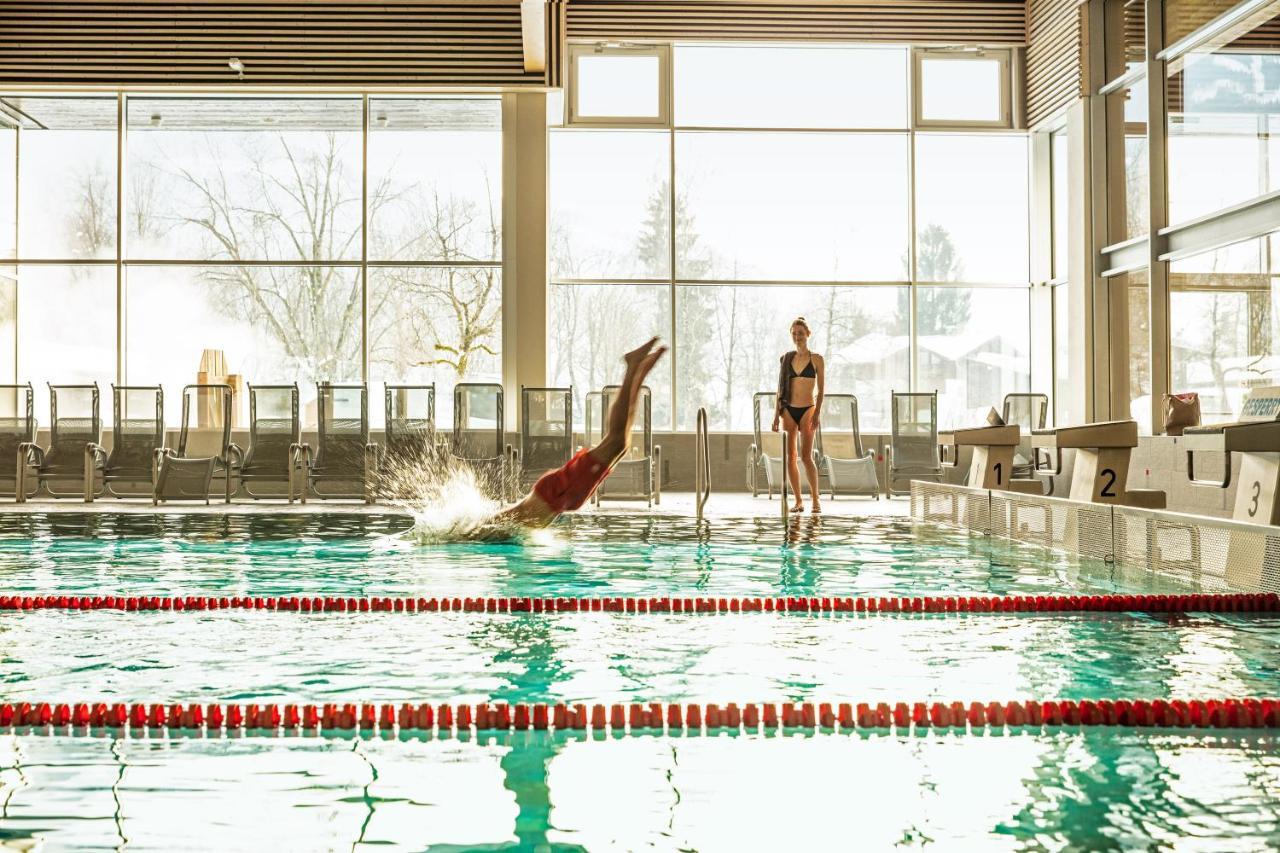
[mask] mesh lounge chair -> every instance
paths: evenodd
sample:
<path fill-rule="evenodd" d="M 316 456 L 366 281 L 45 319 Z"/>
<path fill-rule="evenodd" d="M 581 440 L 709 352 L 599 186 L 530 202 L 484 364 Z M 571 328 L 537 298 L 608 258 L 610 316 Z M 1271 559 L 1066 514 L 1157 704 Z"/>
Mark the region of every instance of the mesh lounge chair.
<path fill-rule="evenodd" d="M 243 451 L 231 441 L 233 391 L 227 384 L 194 384 L 183 387 L 182 422 L 177 449 L 164 448 L 156 452 L 157 465 L 153 503 L 172 500 L 202 500 L 209 504 L 214 474 L 220 473 L 224 478 L 224 497 L 227 504 L 231 502 L 233 476 L 243 462 Z"/>
<path fill-rule="evenodd" d="M 937 393 L 905 393 L 891 392 L 891 439 L 886 458 L 886 492 L 891 496 L 905 493 L 893 489 L 896 479 L 923 479 L 941 482 L 943 474 L 938 453 L 937 424 Z"/>
<path fill-rule="evenodd" d="M 9 494 L 17 495 L 19 471 L 26 468 L 27 451 L 21 449 L 23 445 L 34 445 L 37 427 L 34 412 L 34 394 L 30 382 L 22 385 L 0 385 L 0 461 L 0 465 L 7 466 L 11 460 L 15 465 L 11 475 L 0 473 L 0 488 Z M 23 498 L 32 496 L 33 488 Z"/>
<path fill-rule="evenodd" d="M 147 492 L 132 492 L 133 496 L 144 496 L 154 489 L 157 460 L 156 451 L 165 446 L 164 426 L 163 389 L 158 386 L 113 386 L 113 422 L 112 447 L 109 453 L 100 443 L 89 444 L 84 451 L 86 476 L 84 498 L 87 503 L 107 492 L 116 497 L 129 496 L 130 493 L 120 494 L 112 486 L 117 483 L 146 484 Z M 102 488 L 95 489 L 91 474 L 96 468 L 102 471 Z"/>
<path fill-rule="evenodd" d="M 382 459 L 393 468 L 405 460 L 420 459 L 434 451 L 436 438 L 435 423 L 435 385 L 391 385 L 385 385 L 385 427 Z"/>
<path fill-rule="evenodd" d="M 1011 477 L 1021 479 L 1033 479 L 1035 466 L 1034 461 L 1034 451 L 1031 445 L 1031 435 L 1034 430 L 1044 429 L 1046 425 L 1049 399 L 1047 395 L 1034 393 L 1009 393 L 1003 399 L 1002 416 L 1006 425 L 1016 425 L 1020 427 L 1020 441 L 1015 453 Z"/>
<path fill-rule="evenodd" d="M 370 442 L 367 387 L 364 383 L 345 385 L 320 382 L 317 386 L 318 424 L 318 445 L 313 457 L 310 445 L 303 445 L 303 454 L 307 467 L 311 494 L 319 498 L 362 498 L 371 504 L 377 471 L 377 445 Z M 354 485 L 356 489 L 326 491 L 319 488 L 322 483 Z"/>
<path fill-rule="evenodd" d="M 844 394 L 829 394 L 825 398 L 818 434 L 818 452 L 821 469 L 827 476 L 829 490 L 833 500 L 837 493 L 870 495 L 878 499 L 880 491 L 874 451 L 864 450 L 859 427 L 857 396 Z"/>
<path fill-rule="evenodd" d="M 522 387 L 520 446 L 519 454 L 521 487 L 526 487 L 547 471 L 563 466 L 573 454 L 573 440 L 572 427 L 573 399 L 572 388 L 536 388 Z"/>
<path fill-rule="evenodd" d="M 465 460 L 488 485 L 488 490 L 506 499 L 510 492 L 508 462 L 510 451 L 504 440 L 504 393 L 501 385 L 485 383 L 460 383 L 454 387 L 454 415 L 452 437 L 452 453 L 457 459 Z"/>
<path fill-rule="evenodd" d="M 777 403 L 776 392 L 759 392 L 753 395 L 753 420 L 754 442 L 749 449 L 748 462 L 748 484 L 753 496 L 758 496 L 760 489 L 760 475 L 763 474 L 768 497 L 772 498 L 775 490 L 781 491 L 783 475 L 783 445 L 784 434 L 781 430 L 773 432 L 771 426 Z M 803 488 L 807 489 L 807 474 L 801 466 L 800 475 Z"/>
<path fill-rule="evenodd" d="M 296 491 L 303 486 L 299 475 L 302 462 L 301 425 L 299 410 L 299 391 L 296 383 L 289 385 L 249 385 L 250 427 L 249 445 L 238 473 L 239 491 L 254 499 L 280 496 L 254 493 L 250 485 L 257 482 L 286 483 L 288 502 L 293 503 Z"/>
<path fill-rule="evenodd" d="M 18 448 L 26 464 L 20 466 L 18 474 L 17 501 L 24 501 L 28 494 L 28 477 L 35 476 L 37 493 L 42 487 L 49 497 L 82 497 L 86 488 L 92 488 L 92 469 L 86 472 L 86 446 L 101 443 L 100 399 L 97 384 L 49 386 L 51 419 L 50 442 L 48 449 L 39 447 L 34 441 L 22 443 Z M 80 487 L 74 491 L 57 491 L 52 484 L 74 482 Z"/>
<path fill-rule="evenodd" d="M 633 430 L 630 450 L 614 467 L 595 493 L 594 501 L 598 506 L 600 499 L 644 499 L 650 506 L 661 501 L 661 447 L 653 443 L 651 391 L 647 385 L 640 388 L 640 417 Z M 621 389 L 619 385 L 608 385 L 600 392 L 589 393 L 586 410 L 585 433 L 587 446 L 593 446 L 602 439 L 607 415 L 615 397 Z"/>

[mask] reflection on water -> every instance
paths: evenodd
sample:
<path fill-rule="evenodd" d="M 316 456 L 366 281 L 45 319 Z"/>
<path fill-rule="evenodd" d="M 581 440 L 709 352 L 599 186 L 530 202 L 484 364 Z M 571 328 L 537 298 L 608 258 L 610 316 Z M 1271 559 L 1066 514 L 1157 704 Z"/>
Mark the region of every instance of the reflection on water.
<path fill-rule="evenodd" d="M 456 845 L 517 849 L 831 849 L 831 845 L 872 850 L 940 843 L 944 849 L 1144 847 L 1188 838 L 1203 850 L 1267 847 L 1280 829 L 1280 754 L 1274 736 L 1235 733 L 1207 735 L 1137 730 L 1085 730 L 1050 734 L 733 736 L 616 738 L 524 732 L 469 740 L 280 738 L 129 740 L 25 736 L 0 738 L 0 830 L 8 844 L 39 837 L 58 847 L 127 846 L 133 849 L 349 849 L 364 844 L 415 850 Z"/>
<path fill-rule="evenodd" d="M 0 735 L 0 845 L 150 849 L 452 849 L 876 849 L 937 843 L 950 848 L 1096 848 L 1161 845 L 1185 837 L 1208 849 L 1264 846 L 1280 828 L 1280 760 L 1274 737 L 1243 733 L 1088 730 L 1041 733 L 647 736 L 518 733 L 356 740 L 310 736 L 123 739 Z M 770 613 L 689 617 L 674 615 L 299 614 L 228 611 L 194 614 L 33 611 L 0 617 L 0 691 L 4 699 L 237 702 L 422 701 L 943 701 L 1280 694 L 1280 620 L 1269 616 L 1088 614 L 820 616 Z M 765 520 L 715 520 L 704 526 L 674 517 L 578 516 L 529 543 L 415 545 L 399 537 L 414 522 L 407 515 L 145 516 L 101 514 L 0 518 L 0 564 L 6 592 L 267 595 L 926 595 L 1168 590 L 1158 580 L 1034 548 L 913 525 L 907 520 L 794 517 L 787 527 Z"/>

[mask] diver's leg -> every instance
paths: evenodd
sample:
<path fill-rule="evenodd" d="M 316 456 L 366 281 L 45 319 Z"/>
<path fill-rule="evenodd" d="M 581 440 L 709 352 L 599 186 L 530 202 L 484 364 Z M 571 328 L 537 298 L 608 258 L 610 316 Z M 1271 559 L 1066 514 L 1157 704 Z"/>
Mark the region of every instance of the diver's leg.
<path fill-rule="evenodd" d="M 626 370 L 617 395 L 611 405 L 606 424 L 606 431 L 600 442 L 591 449 L 591 455 L 611 467 L 628 451 L 641 389 L 648 374 L 667 348 L 656 346 L 657 338 L 653 338 L 640 347 L 625 355 Z"/>

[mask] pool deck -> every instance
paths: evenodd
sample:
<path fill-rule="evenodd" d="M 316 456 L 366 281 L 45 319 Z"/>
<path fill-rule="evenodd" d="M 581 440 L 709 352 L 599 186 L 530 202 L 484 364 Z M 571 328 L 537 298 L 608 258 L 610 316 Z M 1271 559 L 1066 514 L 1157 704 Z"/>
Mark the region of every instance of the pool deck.
<path fill-rule="evenodd" d="M 235 501 L 229 504 L 217 500 L 207 505 L 195 502 L 177 502 L 156 506 L 146 499 L 113 499 L 98 500 L 89 504 L 73 499 L 38 499 L 19 504 L 10 502 L 0 503 L 0 513 L 29 514 L 64 513 L 197 514 L 349 514 L 353 513 L 378 515 L 401 512 L 397 507 L 349 500 L 310 501 L 306 504 L 290 504 L 283 500 Z M 770 500 L 763 496 L 754 498 L 746 493 L 713 493 L 705 506 L 707 517 L 758 518 L 780 518 L 780 506 L 777 499 Z M 835 517 L 901 516 L 908 514 L 910 502 L 906 497 L 875 500 L 857 497 L 843 497 L 835 500 L 828 498 L 822 501 L 823 515 Z M 582 513 L 675 515 L 690 516 L 695 515 L 695 500 L 692 492 L 664 492 L 660 505 L 648 507 L 641 501 L 605 501 L 600 508 L 583 508 Z"/>

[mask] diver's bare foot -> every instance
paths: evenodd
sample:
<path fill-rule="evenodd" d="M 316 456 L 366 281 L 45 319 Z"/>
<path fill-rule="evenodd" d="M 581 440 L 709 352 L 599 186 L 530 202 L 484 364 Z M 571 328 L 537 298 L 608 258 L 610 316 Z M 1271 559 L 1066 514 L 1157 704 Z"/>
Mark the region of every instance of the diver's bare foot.
<path fill-rule="evenodd" d="M 656 345 L 659 338 L 656 336 L 647 341 L 639 347 L 629 352 L 624 355 L 624 362 L 626 363 L 628 370 L 633 370 L 638 369 Z"/>
<path fill-rule="evenodd" d="M 638 381 L 643 382 L 656 363 L 667 351 L 669 347 L 661 346 L 651 352 L 640 360 L 636 369 L 637 371 Z"/>

